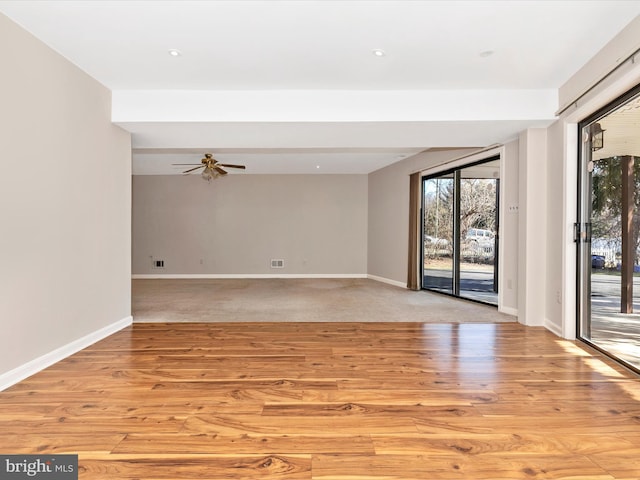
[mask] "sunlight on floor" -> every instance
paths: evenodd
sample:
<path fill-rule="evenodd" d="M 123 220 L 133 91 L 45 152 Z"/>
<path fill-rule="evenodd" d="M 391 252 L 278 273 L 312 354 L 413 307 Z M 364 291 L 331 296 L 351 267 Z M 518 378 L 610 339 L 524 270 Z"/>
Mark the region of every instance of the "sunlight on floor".
<path fill-rule="evenodd" d="M 630 382 L 622 382 L 618 384 L 624 391 L 636 401 L 640 401 L 640 383 L 636 381 Z"/>
<path fill-rule="evenodd" d="M 556 340 L 556 343 L 568 353 L 576 356 L 583 357 L 583 361 L 595 372 L 600 374 L 609 379 L 621 379 L 622 381 L 616 383 L 621 389 L 635 401 L 640 401 L 640 382 L 636 381 L 629 381 L 627 376 L 607 364 L 602 360 L 594 356 L 571 342 L 563 340 Z"/>
<path fill-rule="evenodd" d="M 587 358 L 583 360 L 588 365 L 594 370 L 599 373 L 605 376 L 610 377 L 623 378 L 624 376 L 622 374 L 606 364 L 602 360 L 595 358 Z"/>
<path fill-rule="evenodd" d="M 556 340 L 556 343 L 560 346 L 566 351 L 574 355 L 585 357 L 591 357 L 591 354 L 580 348 L 576 345 L 568 341 L 562 340 Z"/>

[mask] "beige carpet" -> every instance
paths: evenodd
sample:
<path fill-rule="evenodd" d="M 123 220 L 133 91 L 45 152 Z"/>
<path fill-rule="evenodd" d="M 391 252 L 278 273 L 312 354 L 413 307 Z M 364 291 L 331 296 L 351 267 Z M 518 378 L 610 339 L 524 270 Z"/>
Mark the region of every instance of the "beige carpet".
<path fill-rule="evenodd" d="M 132 281 L 132 308 L 135 322 L 364 322 L 402 322 L 491 323 L 516 321 L 515 317 L 500 313 L 493 307 L 424 291 L 415 292 L 367 279 L 186 279 L 175 280 L 137 279 Z"/>

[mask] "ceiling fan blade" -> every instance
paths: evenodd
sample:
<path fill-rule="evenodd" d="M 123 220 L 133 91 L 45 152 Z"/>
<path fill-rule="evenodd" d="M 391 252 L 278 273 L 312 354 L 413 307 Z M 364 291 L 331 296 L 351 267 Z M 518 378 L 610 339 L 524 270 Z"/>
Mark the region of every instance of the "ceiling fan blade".
<path fill-rule="evenodd" d="M 184 174 L 189 173 L 196 170 L 200 168 L 203 168 L 204 166 L 205 165 L 201 165 L 196 167 L 195 167 L 191 169 L 185 170 L 187 171 L 181 172 Z"/>
<path fill-rule="evenodd" d="M 231 168 L 245 169 L 246 167 L 243 165 L 225 164 L 218 164 L 219 166 Z"/>
<path fill-rule="evenodd" d="M 216 165 L 212 168 L 216 171 L 221 175 L 227 175 L 228 172 L 227 172 L 221 168 L 217 165 Z"/>
<path fill-rule="evenodd" d="M 202 165 L 200 164 L 191 164 L 183 163 L 179 163 L 177 164 L 170 164 L 173 166 L 182 166 L 195 165 L 193 166 L 198 165 Z"/>

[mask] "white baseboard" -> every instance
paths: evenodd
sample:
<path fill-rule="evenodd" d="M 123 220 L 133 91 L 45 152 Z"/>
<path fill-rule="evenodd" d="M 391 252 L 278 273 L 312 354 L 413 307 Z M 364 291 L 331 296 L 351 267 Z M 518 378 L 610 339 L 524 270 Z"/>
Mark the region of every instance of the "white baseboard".
<path fill-rule="evenodd" d="M 499 307 L 498 310 L 501 313 L 503 313 L 516 317 L 518 316 L 518 310 L 515 308 L 510 307 L 506 307 L 502 306 L 504 307 Z"/>
<path fill-rule="evenodd" d="M 549 330 L 557 336 L 562 338 L 562 327 L 557 325 L 549 319 L 545 317 L 544 323 L 544 327 Z"/>
<path fill-rule="evenodd" d="M 133 319 L 131 315 L 100 329 L 44 355 L 28 362 L 12 370 L 0 375 L 0 392 L 36 373 L 91 345 L 132 324 Z"/>
<path fill-rule="evenodd" d="M 383 277 L 381 277 L 374 275 L 367 275 L 367 278 L 373 280 L 384 283 L 388 284 L 402 288 L 407 288 L 407 284 L 402 282 L 397 281 Z"/>
<path fill-rule="evenodd" d="M 289 278 L 294 279 L 332 279 L 343 278 L 347 279 L 356 278 L 367 278 L 367 274 L 133 274 L 131 279 L 257 279 L 280 278 L 284 279 Z"/>

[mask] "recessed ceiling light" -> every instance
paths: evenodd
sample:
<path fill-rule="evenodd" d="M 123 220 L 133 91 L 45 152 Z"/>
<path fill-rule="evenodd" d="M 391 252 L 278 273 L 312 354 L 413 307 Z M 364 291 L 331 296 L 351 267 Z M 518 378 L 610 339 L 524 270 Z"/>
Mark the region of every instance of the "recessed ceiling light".
<path fill-rule="evenodd" d="M 495 53 L 493 50 L 487 50 L 479 53 L 479 56 L 483 58 L 489 57 Z"/>
<path fill-rule="evenodd" d="M 372 50 L 373 55 L 378 57 L 382 57 L 386 55 L 385 51 L 381 49 L 376 49 Z"/>
<path fill-rule="evenodd" d="M 169 49 L 168 51 L 169 55 L 174 56 L 172 57 L 177 57 L 182 55 L 181 51 L 180 51 L 176 49 Z"/>
<path fill-rule="evenodd" d="M 320 165 L 316 165 L 316 169 L 320 169 Z"/>

